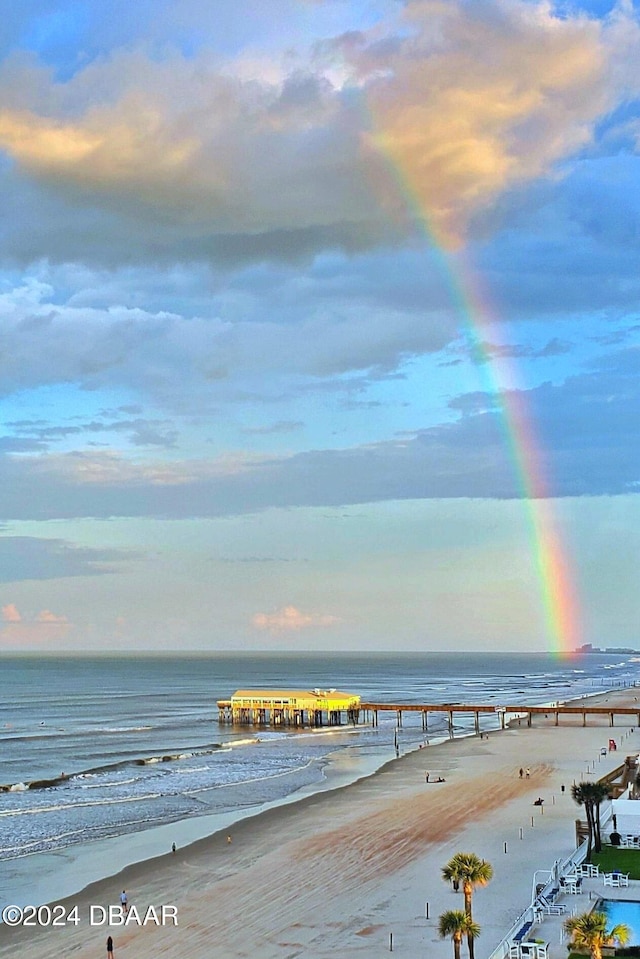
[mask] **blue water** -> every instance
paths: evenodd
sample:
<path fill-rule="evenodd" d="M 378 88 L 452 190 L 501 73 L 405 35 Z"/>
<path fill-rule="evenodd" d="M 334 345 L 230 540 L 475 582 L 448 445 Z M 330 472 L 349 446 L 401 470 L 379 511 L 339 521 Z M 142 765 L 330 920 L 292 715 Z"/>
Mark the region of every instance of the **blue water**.
<path fill-rule="evenodd" d="M 235 729 L 218 724 L 216 700 L 229 697 L 237 688 L 266 687 L 298 688 L 335 687 L 380 702 L 548 702 L 600 691 L 606 686 L 640 681 L 640 664 L 622 655 L 593 655 L 562 663 L 544 655 L 431 654 L 390 655 L 219 655 L 207 657 L 0 658 L 0 787 L 0 860 L 20 859 L 36 853 L 56 851 L 91 840 L 129 834 L 160 824 L 217 813 L 229 813 L 284 799 L 321 782 L 331 754 L 354 747 L 379 765 L 393 756 L 395 714 L 381 714 L 380 726 L 296 732 Z M 419 715 L 406 714 L 399 734 L 401 750 L 415 748 L 424 738 Z M 447 735 L 431 714 L 429 739 Z M 458 735 L 470 731 L 471 717 L 455 728 Z M 486 730 L 498 724 L 491 715 L 482 721 Z"/>
<path fill-rule="evenodd" d="M 628 926 L 630 930 L 630 936 L 627 945 L 640 945 L 640 902 L 636 901 L 599 900 L 596 908 L 600 911 L 605 912 L 608 918 L 607 929 L 619 924 L 624 924 Z"/>

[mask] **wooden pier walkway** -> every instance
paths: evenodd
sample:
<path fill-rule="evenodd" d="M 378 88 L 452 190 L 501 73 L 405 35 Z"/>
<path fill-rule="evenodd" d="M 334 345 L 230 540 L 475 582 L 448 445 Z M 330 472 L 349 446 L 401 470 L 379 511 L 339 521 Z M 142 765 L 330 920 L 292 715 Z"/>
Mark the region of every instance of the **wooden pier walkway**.
<path fill-rule="evenodd" d="M 450 703 L 442 704 L 396 704 L 360 702 L 360 710 L 365 712 L 365 722 L 370 722 L 375 728 L 378 724 L 378 713 L 383 712 L 395 712 L 398 727 L 402 727 L 403 714 L 409 712 L 418 712 L 422 714 L 422 729 L 428 731 L 428 713 L 447 713 L 449 733 L 453 734 L 455 714 L 473 714 L 474 718 L 475 732 L 480 733 L 480 714 L 500 715 L 500 727 L 504 729 L 507 721 L 506 717 L 515 718 L 526 718 L 528 727 L 532 726 L 534 716 L 543 714 L 545 718 L 553 717 L 555 726 L 560 725 L 560 717 L 571 716 L 582 716 L 582 725 L 587 726 L 587 716 L 608 717 L 609 725 L 613 728 L 615 716 L 626 717 L 640 727 L 640 704 L 636 707 L 619 707 L 587 705 L 575 706 L 561 704 L 532 706 L 523 704 L 511 705 L 498 705 Z"/>

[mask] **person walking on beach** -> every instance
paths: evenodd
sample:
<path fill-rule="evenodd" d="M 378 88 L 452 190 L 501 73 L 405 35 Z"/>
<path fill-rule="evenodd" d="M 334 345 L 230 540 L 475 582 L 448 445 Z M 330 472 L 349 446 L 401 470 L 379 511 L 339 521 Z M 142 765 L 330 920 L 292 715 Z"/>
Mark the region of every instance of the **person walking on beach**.
<path fill-rule="evenodd" d="M 427 770 L 425 773 L 425 782 L 428 783 L 429 783 L 429 773 Z"/>
<path fill-rule="evenodd" d="M 524 774 L 524 771 L 522 767 L 519 770 L 519 778 L 522 779 Z"/>
<path fill-rule="evenodd" d="M 175 854 L 176 852 L 176 844 L 174 841 L 172 844 L 172 853 Z"/>
<path fill-rule="evenodd" d="M 525 772 L 525 776 L 527 779 L 530 778 L 530 769 L 531 768 L 527 767 Z"/>
<path fill-rule="evenodd" d="M 124 889 L 123 890 L 120 897 L 120 901 L 123 909 L 124 914 L 126 915 L 128 911 L 128 900 L 127 895 Z"/>
<path fill-rule="evenodd" d="M 106 942 L 107 948 L 107 959 L 114 959 L 113 954 L 113 938 L 109 935 Z"/>

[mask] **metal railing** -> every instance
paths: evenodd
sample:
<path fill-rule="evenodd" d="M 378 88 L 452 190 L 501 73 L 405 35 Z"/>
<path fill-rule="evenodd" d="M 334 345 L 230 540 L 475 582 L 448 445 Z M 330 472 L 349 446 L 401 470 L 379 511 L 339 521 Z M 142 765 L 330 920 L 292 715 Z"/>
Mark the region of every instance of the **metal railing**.
<path fill-rule="evenodd" d="M 520 914 L 506 934 L 487 959 L 503 959 L 509 954 L 509 947 L 516 937 L 518 933 L 526 923 L 535 922 L 535 913 L 534 906 L 536 899 L 540 896 L 548 896 L 559 883 L 560 879 L 573 872 L 577 867 L 583 863 L 586 857 L 588 843 L 586 839 L 566 860 L 556 860 L 552 869 L 548 870 L 538 870 L 537 872 L 549 872 L 549 878 L 541 889 L 536 891 L 535 877 L 537 873 L 534 873 L 534 886 L 531 904 Z"/>

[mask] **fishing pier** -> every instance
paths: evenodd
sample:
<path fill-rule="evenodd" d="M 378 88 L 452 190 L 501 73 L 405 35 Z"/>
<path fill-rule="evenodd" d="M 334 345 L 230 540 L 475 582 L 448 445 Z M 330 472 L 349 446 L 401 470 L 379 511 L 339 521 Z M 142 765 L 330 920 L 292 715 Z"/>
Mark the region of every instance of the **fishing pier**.
<path fill-rule="evenodd" d="M 246 726 L 288 727 L 311 727 L 338 726 L 344 724 L 378 726 L 380 713 L 395 712 L 397 728 L 402 728 L 404 714 L 420 712 L 423 731 L 429 732 L 429 714 L 446 715 L 449 735 L 454 736 L 454 719 L 462 715 L 473 715 L 475 733 L 481 732 L 481 716 L 497 717 L 501 730 L 510 722 L 524 723 L 531 728 L 536 717 L 551 721 L 558 727 L 561 720 L 581 720 L 581 725 L 586 727 L 588 718 L 607 722 L 613 728 L 617 716 L 640 726 L 640 707 L 630 707 L 552 704 L 548 705 L 454 703 L 436 704 L 408 704 L 363 702 L 360 696 L 334 689 L 316 689 L 310 690 L 263 689 L 237 690 L 230 699 L 217 701 L 219 723 Z"/>
<path fill-rule="evenodd" d="M 524 718 L 528 727 L 532 726 L 534 716 L 542 716 L 546 719 L 553 718 L 555 727 L 560 725 L 560 717 L 578 716 L 582 718 L 582 726 L 587 726 L 587 716 L 604 717 L 608 719 L 609 726 L 614 727 L 614 716 L 623 716 L 640 726 L 640 707 L 580 706 L 570 706 L 558 703 L 551 705 L 494 705 L 453 703 L 441 704 L 385 704 L 361 702 L 359 707 L 364 713 L 364 721 L 377 728 L 379 712 L 395 712 L 397 726 L 401 728 L 403 724 L 403 714 L 409 712 L 417 712 L 421 713 L 423 731 L 428 731 L 428 713 L 447 714 L 449 734 L 453 736 L 454 724 L 454 716 L 458 714 L 473 714 L 475 732 L 480 733 L 480 716 L 484 714 L 498 715 L 501 729 L 505 728 L 506 723 L 515 720 L 521 722 Z"/>

